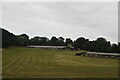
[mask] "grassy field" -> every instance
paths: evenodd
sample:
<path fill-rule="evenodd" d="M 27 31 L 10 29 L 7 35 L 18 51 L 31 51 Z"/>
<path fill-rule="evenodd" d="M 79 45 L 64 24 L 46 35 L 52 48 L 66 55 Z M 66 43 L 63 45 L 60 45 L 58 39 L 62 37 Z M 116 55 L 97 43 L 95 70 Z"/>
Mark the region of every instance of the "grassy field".
<path fill-rule="evenodd" d="M 94 58 L 92 57 L 87 57 L 75 56 L 75 53 L 80 51 L 61 50 L 48 50 L 44 49 L 28 48 L 21 48 L 13 47 L 15 48 L 4 49 L 3 52 L 2 56 L 3 62 L 3 78 L 114 78 L 118 77 L 118 60 L 116 59 Z"/>

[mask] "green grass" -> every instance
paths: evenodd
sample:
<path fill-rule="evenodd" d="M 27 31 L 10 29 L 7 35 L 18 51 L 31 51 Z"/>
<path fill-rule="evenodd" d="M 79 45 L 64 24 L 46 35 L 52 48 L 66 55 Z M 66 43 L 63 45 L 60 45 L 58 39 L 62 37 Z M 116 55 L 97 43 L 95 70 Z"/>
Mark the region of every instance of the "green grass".
<path fill-rule="evenodd" d="M 118 60 L 116 59 L 94 58 L 92 57 L 87 57 L 75 56 L 75 53 L 80 51 L 62 50 L 48 50 L 44 49 L 28 48 L 24 48 L 12 47 L 14 48 L 4 49 L 3 52 L 2 56 L 3 62 L 3 78 L 117 78 L 118 76 Z"/>

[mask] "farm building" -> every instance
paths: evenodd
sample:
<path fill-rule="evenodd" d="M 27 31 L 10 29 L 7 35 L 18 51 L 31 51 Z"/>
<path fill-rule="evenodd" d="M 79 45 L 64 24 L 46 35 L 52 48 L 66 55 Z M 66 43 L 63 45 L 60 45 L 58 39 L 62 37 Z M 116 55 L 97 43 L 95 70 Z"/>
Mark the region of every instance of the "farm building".
<path fill-rule="evenodd" d="M 86 56 L 95 57 L 108 58 L 120 58 L 120 54 L 116 53 L 105 53 L 95 52 L 91 52 L 83 53 L 85 52 L 81 53 L 76 53 L 76 57 L 77 55 L 82 56 Z"/>
<path fill-rule="evenodd" d="M 67 49 L 69 47 L 65 46 L 26 46 L 29 48 L 36 48 L 49 49 Z"/>

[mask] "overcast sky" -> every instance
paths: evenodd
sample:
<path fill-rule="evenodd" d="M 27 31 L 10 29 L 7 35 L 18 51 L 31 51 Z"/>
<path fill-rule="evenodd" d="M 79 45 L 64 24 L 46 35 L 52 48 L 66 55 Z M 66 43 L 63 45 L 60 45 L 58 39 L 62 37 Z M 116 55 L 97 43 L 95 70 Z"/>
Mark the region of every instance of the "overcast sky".
<path fill-rule="evenodd" d="M 79 37 L 83 37 L 93 40 L 97 39 L 99 37 L 105 37 L 108 41 L 109 39 L 112 43 L 116 43 L 118 40 L 118 8 L 117 3 L 109 2 L 97 2 L 99 3 L 93 2 L 75 2 L 77 3 L 69 2 L 42 2 L 36 3 L 28 2 L 14 3 L 16 2 L 11 3 L 7 2 L 8 3 L 3 3 L 2 10 L 2 27 L 17 35 L 20 34 L 25 33 L 31 37 L 29 38 L 36 36 L 41 36 L 41 37 L 45 36 L 49 38 L 50 38 L 53 36 L 59 37 L 61 36 L 66 38 L 70 38 L 74 40 L 78 38 Z"/>

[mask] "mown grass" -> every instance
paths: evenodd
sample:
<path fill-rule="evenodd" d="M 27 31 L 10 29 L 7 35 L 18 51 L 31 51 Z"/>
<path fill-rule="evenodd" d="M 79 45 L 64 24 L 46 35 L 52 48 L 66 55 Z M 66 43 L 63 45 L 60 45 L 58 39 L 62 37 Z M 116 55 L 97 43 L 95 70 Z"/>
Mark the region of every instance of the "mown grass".
<path fill-rule="evenodd" d="M 118 60 L 116 59 L 111 59 L 99 58 L 89 57 L 75 56 L 75 53 L 80 51 L 62 50 L 52 50 L 42 49 L 30 48 L 12 47 L 14 48 L 4 49 L 2 55 L 3 63 L 3 78 L 114 78 L 118 77 Z"/>

